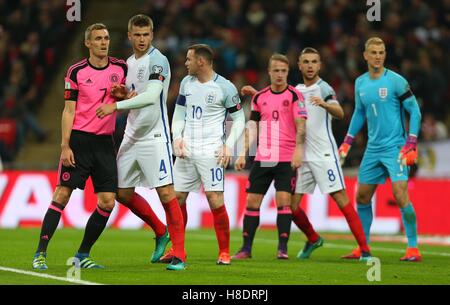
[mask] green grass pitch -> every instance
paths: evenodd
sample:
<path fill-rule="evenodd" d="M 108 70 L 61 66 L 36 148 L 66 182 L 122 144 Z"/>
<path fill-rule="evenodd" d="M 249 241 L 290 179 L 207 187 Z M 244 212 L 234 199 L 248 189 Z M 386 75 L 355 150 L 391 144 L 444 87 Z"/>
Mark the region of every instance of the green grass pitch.
<path fill-rule="evenodd" d="M 186 242 L 188 269 L 180 272 L 165 271 L 165 264 L 151 264 L 149 258 L 154 246 L 153 233 L 148 230 L 127 230 L 107 229 L 91 251 L 92 258 L 107 268 L 100 270 L 81 270 L 81 280 L 104 284 L 199 285 L 235 285 L 268 284 L 273 285 L 334 284 L 450 284 L 450 247 L 421 245 L 423 259 L 421 263 L 400 263 L 399 259 L 404 253 L 405 245 L 401 243 L 372 243 L 372 253 L 381 260 L 381 281 L 368 281 L 367 272 L 372 266 L 362 262 L 341 260 L 340 256 L 349 252 L 356 245 L 352 240 L 329 238 L 324 233 L 325 241 L 324 247 L 317 249 L 309 260 L 297 260 L 296 255 L 303 245 L 305 241 L 299 232 L 292 232 L 289 244 L 289 260 L 279 260 L 275 259 L 277 242 L 276 231 L 270 230 L 258 230 L 253 249 L 253 258 L 245 261 L 233 261 L 231 266 L 219 266 L 215 264 L 217 257 L 217 244 L 214 230 L 201 230 L 187 231 Z M 4 268 L 10 268 L 33 272 L 31 262 L 37 243 L 39 229 L 2 229 L 0 233 L 0 284 L 72 284 L 68 282 L 8 271 Z M 83 230 L 61 229 L 56 232 L 48 249 L 48 270 L 38 272 L 65 278 L 68 268 L 66 262 L 76 251 L 82 238 Z M 241 245 L 241 231 L 233 231 L 231 235 L 231 249 L 232 255 Z"/>

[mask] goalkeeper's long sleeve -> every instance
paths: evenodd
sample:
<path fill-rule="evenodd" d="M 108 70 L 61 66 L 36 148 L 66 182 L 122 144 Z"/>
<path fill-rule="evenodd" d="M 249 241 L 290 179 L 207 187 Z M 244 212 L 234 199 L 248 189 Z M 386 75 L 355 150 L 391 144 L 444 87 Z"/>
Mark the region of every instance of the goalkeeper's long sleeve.
<path fill-rule="evenodd" d="M 421 119 L 421 112 L 419 106 L 415 97 L 413 96 L 412 96 L 402 102 L 405 109 L 410 115 L 409 135 L 413 136 L 418 137 L 419 131 L 420 131 Z"/>
<path fill-rule="evenodd" d="M 366 117 L 365 113 L 365 109 L 360 99 L 359 94 L 356 83 L 354 92 L 355 100 L 355 108 L 350 124 L 347 134 L 354 138 L 362 128 L 364 125 Z"/>
<path fill-rule="evenodd" d="M 359 108 L 355 108 L 350 124 L 347 134 L 351 136 L 351 137 L 355 137 L 362 128 L 364 126 L 365 120 L 365 114 L 363 109 Z"/>

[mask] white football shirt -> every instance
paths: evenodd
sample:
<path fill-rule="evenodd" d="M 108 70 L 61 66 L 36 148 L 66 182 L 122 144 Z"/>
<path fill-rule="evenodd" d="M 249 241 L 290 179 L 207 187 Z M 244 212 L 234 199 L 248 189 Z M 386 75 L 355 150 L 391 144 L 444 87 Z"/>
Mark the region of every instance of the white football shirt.
<path fill-rule="evenodd" d="M 183 134 L 183 138 L 186 143 L 188 151 L 191 157 L 212 157 L 214 153 L 225 141 L 225 123 L 227 115 L 227 109 L 235 108 L 240 109 L 240 99 L 236 88 L 230 81 L 219 75 L 215 74 L 212 80 L 202 83 L 194 76 L 186 76 L 181 82 L 179 95 L 185 98 L 186 113 L 185 120 L 185 126 Z"/>
<path fill-rule="evenodd" d="M 169 135 L 170 129 L 167 113 L 167 107 L 166 103 L 171 75 L 169 63 L 167 59 L 159 50 L 152 46 L 146 54 L 138 59 L 133 55 L 127 59 L 128 73 L 126 80 L 126 85 L 129 90 L 135 90 L 138 94 L 145 91 L 149 82 L 162 81 L 163 85 L 163 89 L 158 102 L 138 109 L 131 109 L 128 115 L 124 138 L 129 141 L 140 141 L 163 142 L 169 143 L 170 139 Z"/>
<path fill-rule="evenodd" d="M 332 131 L 332 116 L 323 108 L 319 106 L 315 106 L 311 104 L 311 97 L 319 97 L 328 103 L 338 103 L 335 92 L 330 85 L 321 79 L 320 79 L 314 84 L 307 87 L 303 84 L 296 85 L 296 89 L 298 90 L 303 94 L 308 115 L 308 119 L 306 122 L 306 141 L 304 161 L 336 161 L 338 156 L 336 143 Z"/>

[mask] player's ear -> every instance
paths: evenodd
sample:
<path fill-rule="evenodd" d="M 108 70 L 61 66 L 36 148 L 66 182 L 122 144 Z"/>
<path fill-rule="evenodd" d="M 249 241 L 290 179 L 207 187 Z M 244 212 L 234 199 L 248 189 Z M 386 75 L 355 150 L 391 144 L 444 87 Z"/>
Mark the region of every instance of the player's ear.
<path fill-rule="evenodd" d="M 127 34 L 129 42 L 130 40 L 131 42 L 132 35 L 128 30 Z"/>
<path fill-rule="evenodd" d="M 197 65 L 200 66 L 204 66 L 205 62 L 204 58 L 201 56 L 197 56 Z"/>
<path fill-rule="evenodd" d="M 363 54 L 365 60 L 367 61 L 368 60 L 368 56 L 367 51 L 364 51 Z"/>
<path fill-rule="evenodd" d="M 86 47 L 89 48 L 90 48 L 90 41 L 89 40 L 85 40 L 85 42 L 84 42 Z"/>

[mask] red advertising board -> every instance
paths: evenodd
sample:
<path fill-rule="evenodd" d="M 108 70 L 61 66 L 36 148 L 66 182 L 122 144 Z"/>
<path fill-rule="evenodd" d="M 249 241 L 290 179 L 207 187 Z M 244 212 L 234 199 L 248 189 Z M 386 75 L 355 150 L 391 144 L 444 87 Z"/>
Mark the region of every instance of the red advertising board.
<path fill-rule="evenodd" d="M 11 228 L 25 226 L 39 226 L 44 215 L 52 199 L 52 194 L 55 187 L 57 173 L 53 171 L 26 172 L 14 171 L 7 171 L 0 174 L 0 227 Z M 413 180 L 409 182 L 409 194 L 417 214 L 419 234 L 425 234 L 450 235 L 450 179 L 422 179 Z M 334 231 L 348 231 L 345 221 L 333 200 L 317 191 L 313 195 L 305 197 L 302 206 L 306 211 L 315 227 L 319 230 Z M 398 233 L 402 231 L 401 217 L 392 194 L 390 182 L 379 186 L 373 199 L 374 212 L 373 233 Z M 97 202 L 90 180 L 84 192 L 80 190 L 74 191 L 70 202 L 64 211 L 61 226 L 83 228 Z M 225 201 L 229 215 L 231 228 L 242 228 L 242 220 L 245 207 L 245 195 L 246 175 L 228 174 L 226 178 L 225 191 Z M 188 199 L 188 211 L 189 215 L 188 228 L 212 227 L 212 217 L 203 192 L 198 194 L 192 193 Z M 117 204 L 108 224 L 118 228 L 141 228 L 144 224 L 126 208 Z M 270 227 L 276 227 L 276 208 L 274 200 L 274 190 L 273 185 L 265 197 L 261 210 L 261 226 Z M 142 188 L 138 188 L 138 192 L 142 194 L 150 203 L 161 219 L 165 220 L 164 212 L 155 191 Z M 356 178 L 346 178 L 347 191 L 355 206 Z"/>

